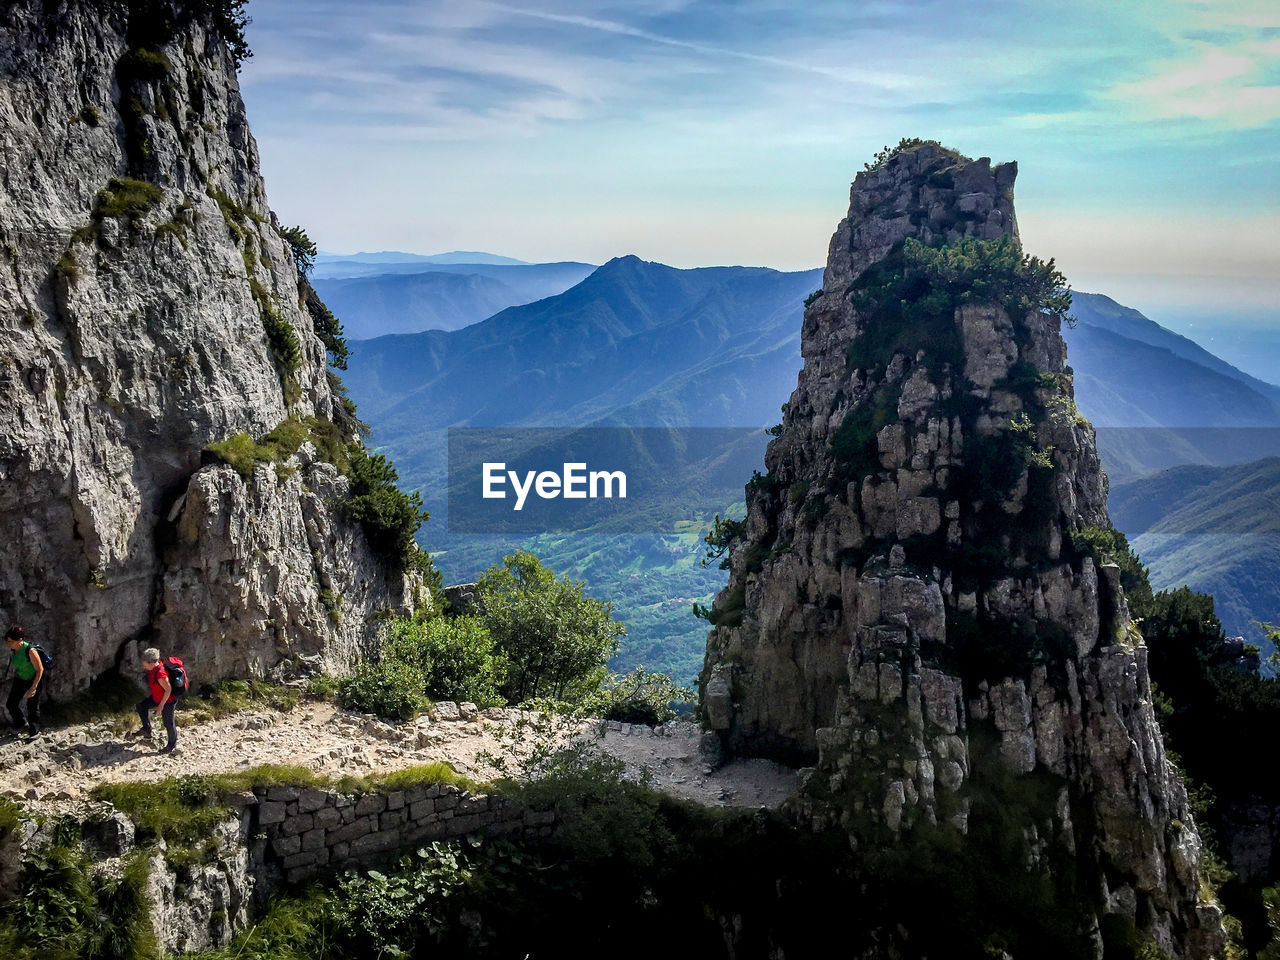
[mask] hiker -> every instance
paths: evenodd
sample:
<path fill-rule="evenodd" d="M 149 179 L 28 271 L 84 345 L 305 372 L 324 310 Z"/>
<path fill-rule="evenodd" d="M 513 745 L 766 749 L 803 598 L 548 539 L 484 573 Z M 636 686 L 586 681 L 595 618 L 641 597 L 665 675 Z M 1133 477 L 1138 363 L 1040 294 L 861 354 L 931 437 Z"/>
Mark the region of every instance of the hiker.
<path fill-rule="evenodd" d="M 176 701 L 169 673 L 162 661 L 159 649 L 148 648 L 142 652 L 141 668 L 146 672 L 150 695 L 139 702 L 136 709 L 141 721 L 141 728 L 133 732 L 130 736 L 150 738 L 152 734 L 151 715 L 162 718 L 167 735 L 167 744 L 159 753 L 171 753 L 176 747 L 178 741 L 174 716 Z"/>
<path fill-rule="evenodd" d="M 20 625 L 13 625 L 5 635 L 5 641 L 11 651 L 11 665 L 15 673 L 7 703 L 7 707 L 12 719 L 13 730 L 18 731 L 25 727 L 28 735 L 34 737 L 39 733 L 39 705 L 40 685 L 44 675 L 44 664 L 39 652 L 33 645 L 25 640 L 24 631 Z M 22 709 L 24 701 L 26 705 L 25 718 Z"/>

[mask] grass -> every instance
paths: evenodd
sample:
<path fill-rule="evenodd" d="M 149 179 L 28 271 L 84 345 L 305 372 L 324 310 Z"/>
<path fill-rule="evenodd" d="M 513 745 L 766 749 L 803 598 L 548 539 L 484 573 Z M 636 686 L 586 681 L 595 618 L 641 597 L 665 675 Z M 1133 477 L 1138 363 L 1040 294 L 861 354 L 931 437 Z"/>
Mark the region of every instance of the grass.
<path fill-rule="evenodd" d="M 215 200 L 230 231 L 239 240 L 243 240 L 246 234 L 245 229 L 246 221 L 251 220 L 261 223 L 263 218 L 245 207 L 221 189 L 210 185 L 206 191 L 208 196 Z"/>
<path fill-rule="evenodd" d="M 23 808 L 16 802 L 8 797 L 0 797 L 0 838 L 4 837 L 18 827 L 24 818 Z"/>
<path fill-rule="evenodd" d="M 248 710 L 267 708 L 283 712 L 289 711 L 296 707 L 302 698 L 298 689 L 274 684 L 255 679 L 242 680 L 223 680 L 209 697 L 186 697 L 180 703 L 183 715 L 198 721 L 212 720 L 227 715 Z"/>
<path fill-rule="evenodd" d="M 327 893 L 320 887 L 314 886 L 297 896 L 279 896 L 271 898 L 266 913 L 256 923 L 239 933 L 229 946 L 188 955 L 189 960 L 312 960 L 316 955 L 317 940 L 321 944 L 319 952 L 323 956 L 324 927 L 329 914 Z"/>
<path fill-rule="evenodd" d="M 260 440 L 255 440 L 246 433 L 238 433 L 227 439 L 207 446 L 206 450 L 223 462 L 233 467 L 247 480 L 252 479 L 255 462 L 280 464 L 292 457 L 303 444 L 308 441 L 314 444 L 321 459 L 334 464 L 344 475 L 349 467 L 346 446 L 337 427 L 332 423 L 308 416 L 301 419 L 291 417 L 282 422 Z"/>
<path fill-rule="evenodd" d="M 126 218 L 135 223 L 139 221 L 163 199 L 163 190 L 158 186 L 141 180 L 125 177 L 117 177 L 110 180 L 107 187 L 98 194 L 94 212 L 95 218 L 99 220 L 106 218 Z"/>
<path fill-rule="evenodd" d="M 363 777 L 345 776 L 333 784 L 339 792 L 357 795 L 373 793 L 386 793 L 405 790 L 419 786 L 441 784 L 450 786 L 472 793 L 480 792 L 487 789 L 485 785 L 457 773 L 446 761 L 436 761 L 380 774 L 368 775 Z"/>
<path fill-rule="evenodd" d="M 90 793 L 94 799 L 108 802 L 129 817 L 139 829 L 172 844 L 188 846 L 207 840 L 217 825 L 230 817 L 234 809 L 226 801 L 231 794 L 263 786 L 322 786 L 325 782 L 305 767 L 288 765 L 265 765 L 238 772 L 212 775 L 195 775 L 150 782 L 99 783 Z"/>
<path fill-rule="evenodd" d="M 175 862 L 189 862 L 208 853 L 208 842 L 216 826 L 233 815 L 234 808 L 227 803 L 230 795 L 259 788 L 276 786 L 307 787 L 353 795 L 384 794 L 423 785 L 444 784 L 473 793 L 483 789 L 480 784 L 455 772 L 446 762 L 435 762 L 381 774 L 342 777 L 336 781 L 324 778 L 304 766 L 267 764 L 231 773 L 187 776 L 149 782 L 101 783 L 92 790 L 93 799 L 107 802 L 129 817 L 141 832 L 164 839 L 168 845 L 180 848 Z"/>
<path fill-rule="evenodd" d="M 73 254 L 69 250 L 60 257 L 55 266 L 55 272 L 60 276 L 66 278 L 69 283 L 73 284 L 77 282 L 83 274 L 83 269 Z"/>

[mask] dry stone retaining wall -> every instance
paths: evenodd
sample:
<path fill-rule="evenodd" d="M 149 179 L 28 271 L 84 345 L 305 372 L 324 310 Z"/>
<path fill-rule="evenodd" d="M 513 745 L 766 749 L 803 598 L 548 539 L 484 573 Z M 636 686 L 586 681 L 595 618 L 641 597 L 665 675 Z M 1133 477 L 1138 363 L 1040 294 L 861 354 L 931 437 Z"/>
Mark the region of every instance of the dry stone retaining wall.
<path fill-rule="evenodd" d="M 555 820 L 554 811 L 532 809 L 519 802 L 496 794 L 473 794 L 449 784 L 424 784 L 400 790 L 356 796 L 319 789 L 279 786 L 258 788 L 237 798 L 242 804 L 241 822 L 246 836 L 253 842 L 254 862 L 265 888 L 304 882 L 321 874 L 374 862 L 388 855 L 425 841 L 456 838 L 478 833 L 534 839 L 551 835 Z"/>

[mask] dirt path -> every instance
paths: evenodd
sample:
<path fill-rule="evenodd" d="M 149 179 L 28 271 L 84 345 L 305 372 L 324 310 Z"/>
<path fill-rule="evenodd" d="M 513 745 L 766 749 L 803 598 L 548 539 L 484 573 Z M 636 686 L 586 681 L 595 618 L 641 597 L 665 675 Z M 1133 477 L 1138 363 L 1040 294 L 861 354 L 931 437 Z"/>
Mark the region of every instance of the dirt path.
<path fill-rule="evenodd" d="M 333 777 L 379 773 L 434 761 L 447 761 L 460 773 L 484 782 L 503 772 L 515 772 L 534 745 L 555 745 L 580 736 L 594 743 L 598 749 L 625 762 L 632 776 L 647 770 L 655 787 L 676 796 L 714 806 L 777 806 L 795 790 L 795 772 L 765 760 L 736 761 L 711 772 L 698 755 L 699 732 L 695 724 L 678 722 L 657 728 L 613 724 L 555 721 L 517 710 L 484 710 L 469 720 L 420 719 L 402 724 L 389 724 L 364 715 L 348 713 L 327 702 L 305 703 L 288 712 L 248 711 L 198 723 L 180 722 L 180 749 L 170 756 L 155 753 L 162 740 L 153 743 L 123 739 L 110 721 L 76 725 L 0 745 L 0 793 L 21 798 L 27 806 L 55 808 L 80 804 L 96 783 L 157 780 L 180 775 L 230 772 L 264 764 L 302 764 L 318 774 Z"/>

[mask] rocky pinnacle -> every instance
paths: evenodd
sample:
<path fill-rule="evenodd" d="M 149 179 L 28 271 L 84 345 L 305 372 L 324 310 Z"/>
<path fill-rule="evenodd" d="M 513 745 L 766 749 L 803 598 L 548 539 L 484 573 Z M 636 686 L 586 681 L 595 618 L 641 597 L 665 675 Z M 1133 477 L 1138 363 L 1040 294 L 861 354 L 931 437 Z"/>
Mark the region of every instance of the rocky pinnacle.
<path fill-rule="evenodd" d="M 730 537 L 730 583 L 716 598 L 701 685 L 703 718 L 732 756 L 765 756 L 812 768 L 802 808 L 810 817 L 843 824 L 857 841 L 889 842 L 919 828 L 967 832 L 981 811 L 973 799 L 999 778 L 1021 778 L 1046 790 L 1041 807 L 1026 811 L 1027 835 L 1040 838 L 1027 862 L 1046 864 L 1055 850 L 1076 861 L 1097 916 L 1120 913 L 1176 957 L 1209 956 L 1222 938 L 1219 910 L 1198 900 L 1199 841 L 1181 778 L 1166 758 L 1153 707 L 1142 638 L 1130 620 L 1118 571 L 1090 550 L 1088 532 L 1107 531 L 1106 490 L 1091 425 L 1076 412 L 1060 325 L 1065 309 L 1051 267 L 1022 257 L 1012 203 L 1016 166 L 966 158 L 933 142 L 903 146 L 855 177 L 847 215 L 832 237 L 822 290 L 806 306 L 802 336 L 804 365 L 761 473 L 746 487 L 747 516 Z"/>

